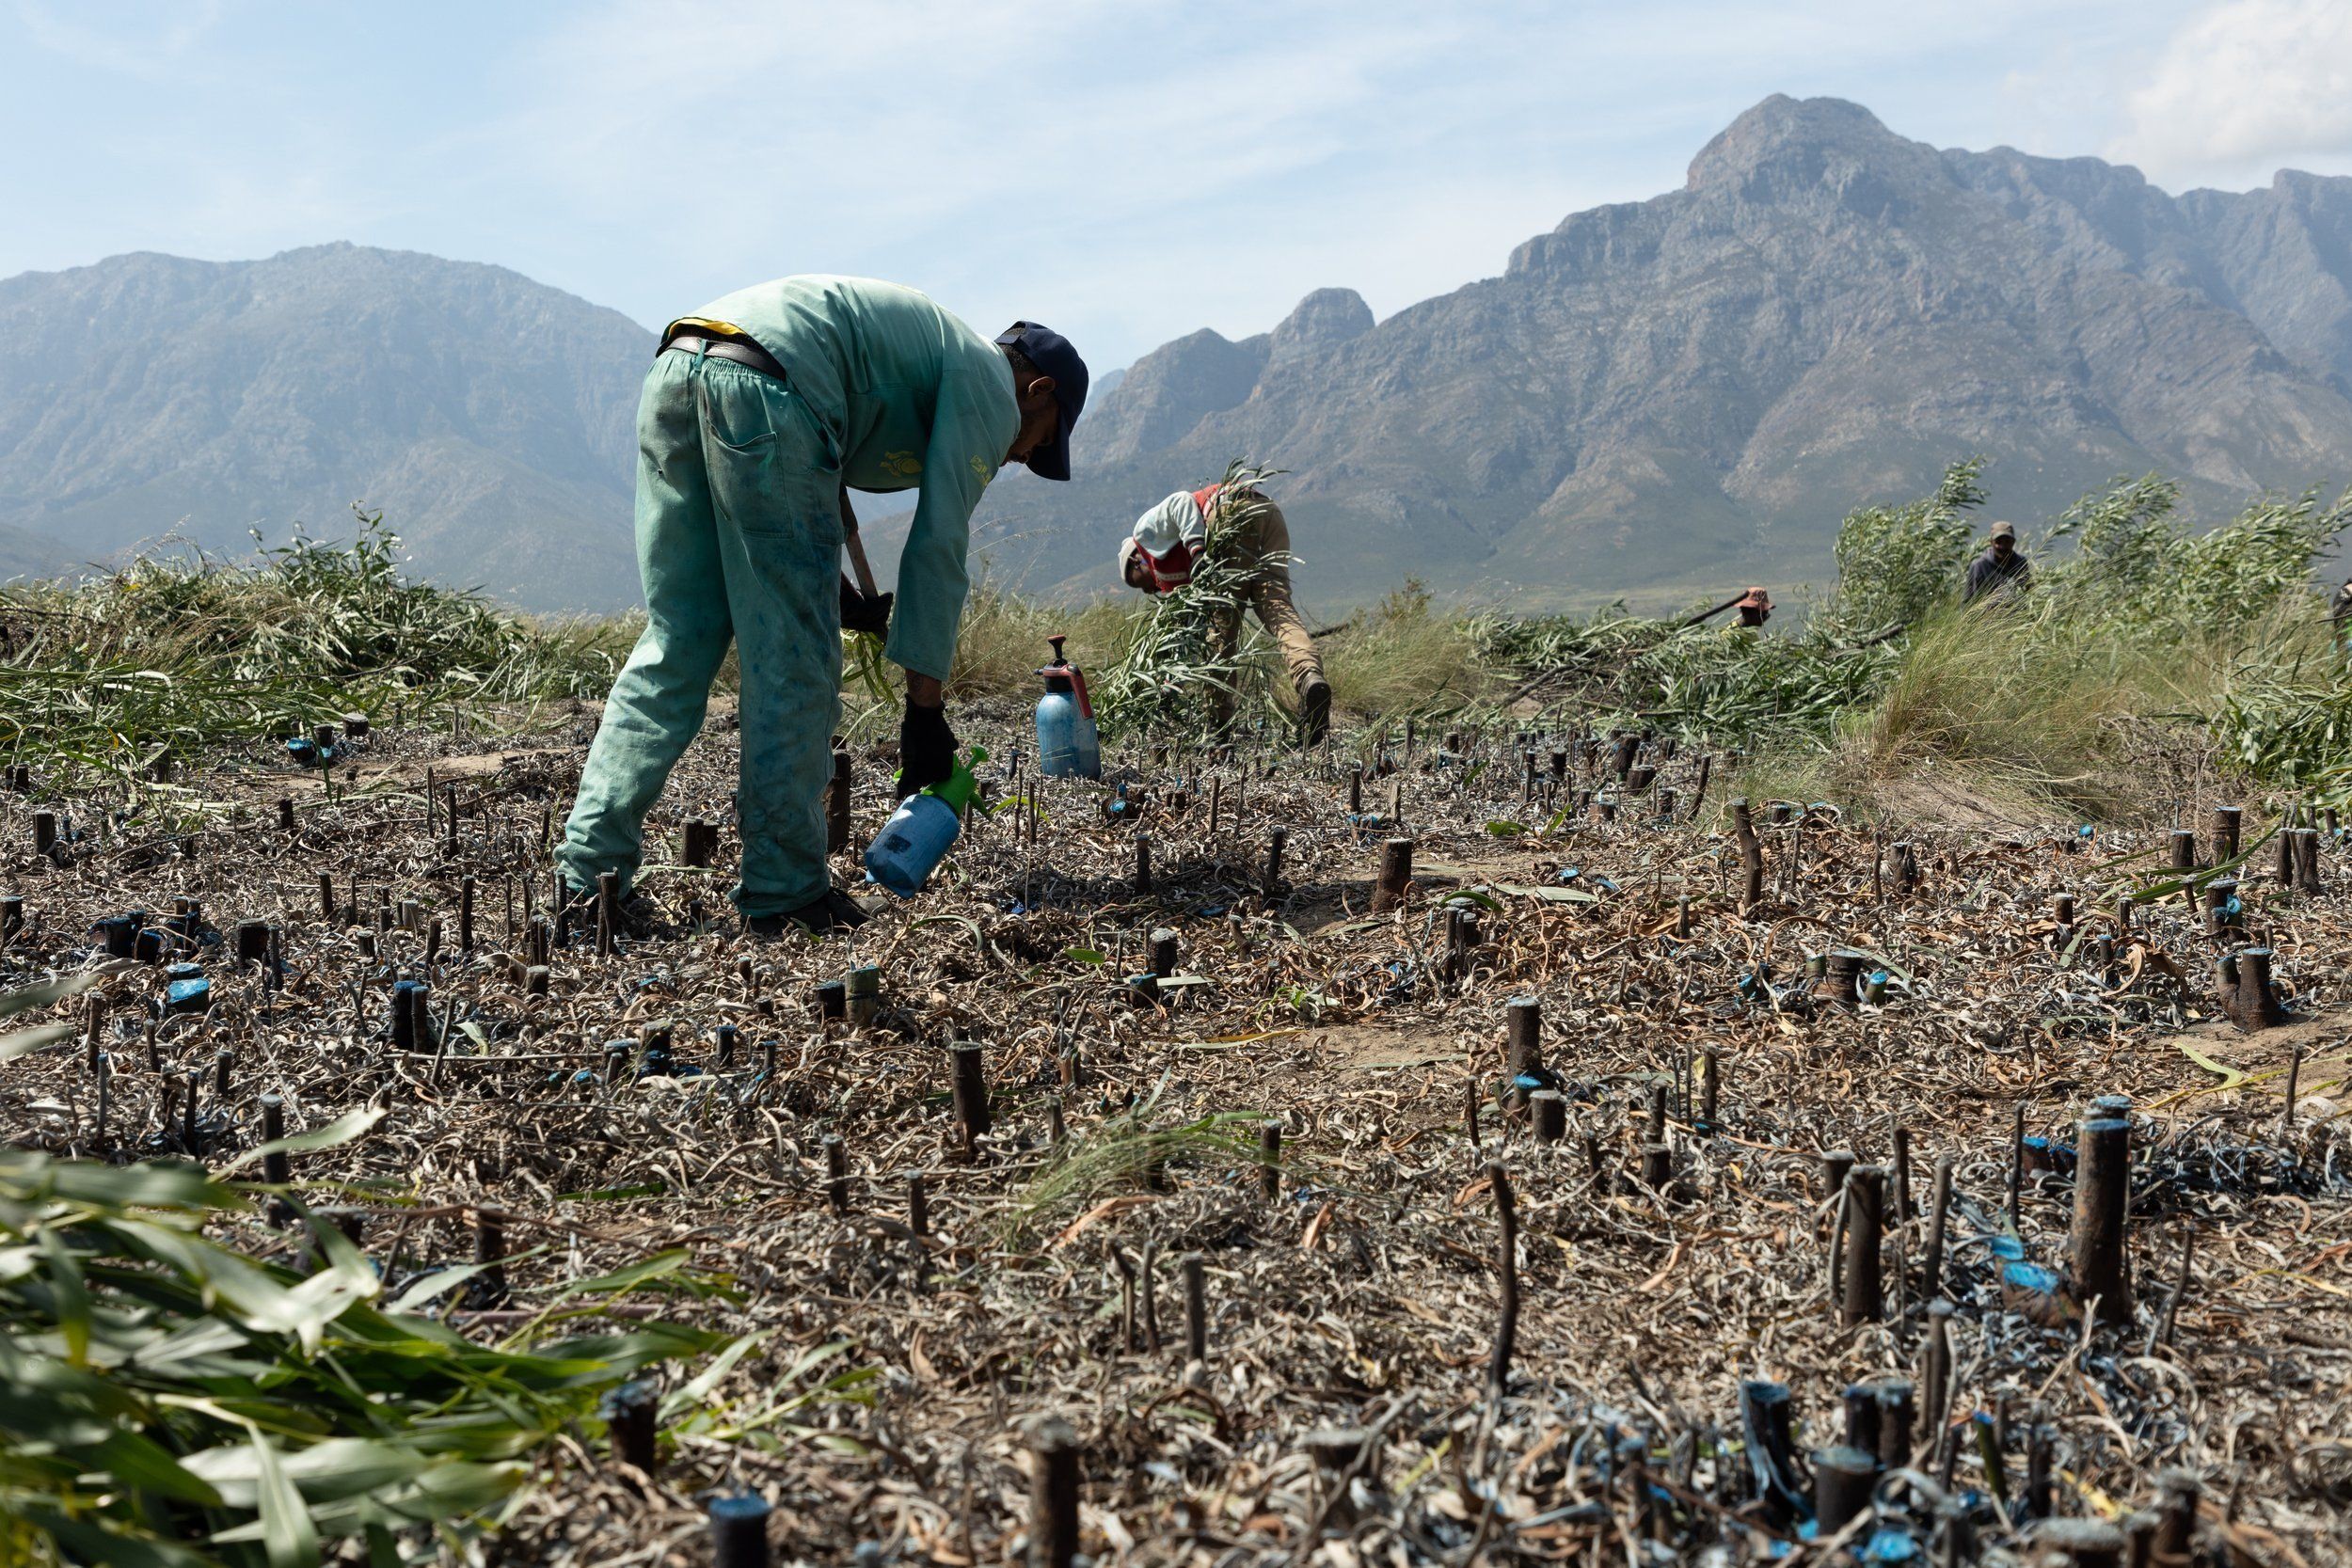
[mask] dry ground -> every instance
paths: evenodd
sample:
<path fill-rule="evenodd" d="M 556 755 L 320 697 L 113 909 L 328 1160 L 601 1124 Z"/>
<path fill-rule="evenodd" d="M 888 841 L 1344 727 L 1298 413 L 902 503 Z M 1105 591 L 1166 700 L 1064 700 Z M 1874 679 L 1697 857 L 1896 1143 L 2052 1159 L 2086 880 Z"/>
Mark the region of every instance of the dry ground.
<path fill-rule="evenodd" d="M 1895 890 L 1870 836 L 1819 820 L 1765 829 L 1769 898 L 1743 916 L 1731 845 L 1630 799 L 1616 819 L 1498 837 L 1493 820 L 1542 829 L 1504 736 L 1444 758 L 1425 742 L 1363 787 L 1367 811 L 1400 810 L 1422 872 L 1400 912 L 1369 913 L 1380 838 L 1345 819 L 1345 784 L 1325 759 L 1129 755 L 1142 827 L 1104 822 L 1102 786 L 1048 783 L 1032 849 L 1009 805 L 977 827 L 932 888 L 845 941 L 735 937 L 717 874 L 675 865 L 684 818 L 729 821 L 735 736 L 714 720 L 650 825 L 646 890 L 680 923 L 694 901 L 710 922 L 599 958 L 582 942 L 554 951 L 547 998 L 520 986 L 525 886 L 547 912 L 543 822 L 559 823 L 593 718 L 567 732 L 478 741 L 378 730 L 352 792 L 299 789 L 264 756 L 210 759 L 179 786 L 248 811 L 189 840 L 98 819 L 104 801 L 0 799 L 4 873 L 29 922 L 5 949 L 13 980 L 85 965 L 90 921 L 193 896 L 215 928 L 260 917 L 280 927 L 282 985 L 208 949 L 213 1012 L 149 1024 L 161 974 L 135 965 L 106 982 L 104 1038 L 118 1071 L 103 1138 L 79 1050 L 25 1058 L 0 1071 L 0 1122 L 10 1141 L 119 1158 L 174 1149 L 161 1113 L 170 1074 L 203 1070 L 208 1158 L 251 1143 L 262 1092 L 284 1092 L 296 1127 L 379 1100 L 390 1113 L 364 1141 L 296 1164 L 364 1214 L 368 1247 L 395 1278 L 470 1255 L 475 1212 L 504 1212 L 511 1301 L 456 1292 L 433 1308 L 487 1337 L 516 1331 L 567 1280 L 672 1247 L 732 1286 L 723 1297 L 630 1292 L 608 1305 L 759 1336 L 707 1388 L 674 1368 L 660 1472 L 642 1489 L 589 1433 L 548 1456 L 488 1560 L 611 1565 L 708 1561 L 698 1498 L 723 1487 L 766 1494 L 778 1554 L 803 1561 L 998 1563 L 1028 1550 L 1027 1418 L 1066 1417 L 1083 1451 L 1083 1552 L 1105 1562 L 1626 1560 L 1722 1542 L 1760 1557 L 1798 1530 L 1754 1492 L 1739 1404 L 1743 1379 L 1790 1386 L 1801 1453 L 1841 1440 L 1843 1390 L 1882 1373 L 1921 1378 L 1929 1322 L 1920 1215 L 1888 1232 L 1883 1320 L 1840 1328 L 1822 1152 L 1887 1164 L 1904 1130 L 1915 1210 L 1948 1158 L 1954 1196 L 1937 1294 L 1952 1303 L 1953 1392 L 1917 1420 L 1912 1505 L 1890 1484 L 1887 1519 L 1932 1523 L 1931 1494 L 1989 1487 L 1972 1414 L 1996 1418 L 2003 1495 L 2023 1495 L 2038 1449 L 2056 1513 L 2118 1516 L 2151 1504 L 2162 1465 L 2202 1480 L 2207 1544 L 2266 1563 L 2352 1561 L 2352 1174 L 2344 1160 L 2346 900 L 2249 880 L 2244 897 L 2306 1025 L 2249 1036 L 2213 1023 L 2215 947 L 2176 896 L 2137 911 L 2112 974 L 2053 932 L 2053 895 L 2073 893 L 2088 937 L 2153 849 L 2054 832 L 1922 832 L 1920 888 Z M 2016 1212 L 2027 1259 L 2066 1269 L 2074 1126 L 2103 1094 L 2133 1101 L 2132 1322 L 2092 1330 L 2074 1303 L 2006 1298 L 1987 1244 L 2007 1225 L 2013 1115 L 2059 1148 L 2022 1177 Z M 1540 999 L 1544 1059 L 1568 1099 L 1565 1140 L 1540 1147 L 1502 1094 L 1505 1001 Z M 1519 1307 L 1507 1395 L 1491 1396 L 1498 1222 L 1491 1162 L 1516 1193 Z M 1883 1002 L 1848 1011 L 1804 994 L 1807 956 L 1845 943 L 1891 973 Z M 968 1150 L 952 1111 L 947 1046 L 983 1045 L 993 1127 Z M 396 1055 L 384 1036 L 393 978 L 430 978 L 440 1045 Z M 866 1028 L 819 1023 L 813 987 L 877 963 L 884 1007 Z M 1156 927 L 1178 932 L 1180 984 L 1152 1006 L 1126 985 Z M 1661 1190 L 1637 1180 L 1654 1089 L 1665 1087 L 1672 1178 Z M 82 836 L 56 866 L 29 853 L 32 809 L 65 809 Z M 629 1045 L 664 1024 L 694 1076 L 637 1078 Z M 1474 889 L 1480 941 L 1450 973 L 1441 901 Z M 881 821 L 887 761 L 858 755 L 854 844 Z M 1182 1259 L 1202 1260 L 1205 1356 L 1188 1357 Z M 425 769 L 459 789 L 457 847 L 426 823 Z M 373 930 L 375 954 L 320 905 L 319 873 Z M 1720 1115 L 1703 1127 L 1694 1062 L 1718 1053 Z M 473 951 L 459 951 L 455 908 L 467 874 L 480 898 Z M 965 717 L 966 736 L 1009 759 L 1018 727 Z M 1278 1194 L 1263 1191 L 1260 1121 L 1281 1127 Z M 839 1137 L 850 1174 L 838 1210 L 828 1194 L 825 1137 Z M 1267 831 L 1288 827 L 1281 886 L 1263 886 Z M 1320 1476 L 1306 1439 L 1335 1426 L 1374 1435 L 1329 1445 Z M 1151 837 L 1152 890 L 1131 885 L 1137 832 Z M 911 1173 L 926 1184 L 927 1233 L 910 1227 Z M 220 1050 L 235 1053 L 230 1096 L 208 1089 Z M 1688 808 L 1692 758 L 1662 764 Z M 2291 1123 L 2284 1069 L 2303 1049 Z"/>

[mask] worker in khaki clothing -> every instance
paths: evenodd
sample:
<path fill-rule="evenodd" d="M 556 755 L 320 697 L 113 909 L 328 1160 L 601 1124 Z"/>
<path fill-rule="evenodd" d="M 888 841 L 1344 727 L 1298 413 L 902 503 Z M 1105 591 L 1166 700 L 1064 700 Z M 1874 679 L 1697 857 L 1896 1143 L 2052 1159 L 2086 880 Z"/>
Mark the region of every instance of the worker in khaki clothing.
<path fill-rule="evenodd" d="M 1222 548 L 1230 539 L 1233 563 L 1246 574 L 1248 604 L 1280 650 L 1298 700 L 1303 739 L 1311 746 L 1328 735 L 1331 691 L 1311 635 L 1295 606 L 1289 568 L 1291 539 L 1280 509 L 1257 487 L 1214 485 L 1174 493 L 1143 514 L 1120 551 L 1120 575 L 1127 585 L 1156 595 L 1188 586 L 1214 531 Z M 1239 637 L 1238 604 L 1220 626 L 1220 654 L 1230 654 Z M 1230 698 L 1221 700 L 1219 719 L 1227 718 Z"/>

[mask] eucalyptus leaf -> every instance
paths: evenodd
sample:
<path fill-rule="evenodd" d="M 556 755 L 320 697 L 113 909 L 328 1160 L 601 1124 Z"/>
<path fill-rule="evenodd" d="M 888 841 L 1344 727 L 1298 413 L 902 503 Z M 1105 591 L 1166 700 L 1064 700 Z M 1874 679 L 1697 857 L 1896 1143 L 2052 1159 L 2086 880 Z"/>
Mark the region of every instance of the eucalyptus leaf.
<path fill-rule="evenodd" d="M 0 1020 L 46 1006 L 87 991 L 100 982 L 102 975 L 87 973 L 60 976 L 0 994 Z"/>
<path fill-rule="evenodd" d="M 381 1121 L 388 1112 L 383 1106 L 367 1106 L 350 1112 L 321 1127 L 291 1135 L 254 1148 L 221 1168 L 222 1176 L 230 1175 L 275 1153 L 309 1153 L 337 1148 L 358 1137 Z"/>
<path fill-rule="evenodd" d="M 248 1427 L 257 1465 L 256 1485 L 260 1528 L 270 1568 L 315 1568 L 321 1560 L 318 1537 L 305 1503 L 272 1446 L 257 1427 Z"/>
<path fill-rule="evenodd" d="M 557 1291 L 553 1299 L 562 1300 L 574 1295 L 620 1293 L 657 1280 L 667 1279 L 687 1268 L 691 1256 L 685 1249 L 674 1249 L 653 1255 L 608 1274 L 569 1283 Z"/>
<path fill-rule="evenodd" d="M 80 1032 L 72 1023 L 56 1023 L 14 1033 L 0 1037 L 0 1061 L 5 1061 L 70 1041 Z"/>

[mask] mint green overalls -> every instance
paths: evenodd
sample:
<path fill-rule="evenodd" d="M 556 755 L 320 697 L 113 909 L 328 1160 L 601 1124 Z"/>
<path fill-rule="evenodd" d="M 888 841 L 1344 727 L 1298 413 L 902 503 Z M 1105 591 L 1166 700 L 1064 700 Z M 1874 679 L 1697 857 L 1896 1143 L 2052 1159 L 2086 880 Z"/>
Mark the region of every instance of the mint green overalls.
<path fill-rule="evenodd" d="M 709 689 L 732 641 L 739 652 L 741 875 L 732 897 L 746 917 L 787 913 L 823 895 L 828 888 L 822 803 L 839 704 L 840 488 L 921 491 L 900 562 L 887 657 L 909 671 L 947 678 L 965 594 L 969 516 L 1018 432 L 1011 370 L 1001 350 L 918 292 L 867 279 L 797 276 L 735 293 L 674 324 L 673 331 L 749 336 L 786 368 L 787 381 L 724 358 L 673 350 L 659 353 L 642 389 L 635 528 L 648 624 L 612 690 L 556 859 L 574 890 L 593 889 L 598 872 L 620 871 L 625 887 L 642 861 L 642 822 L 705 719 Z"/>

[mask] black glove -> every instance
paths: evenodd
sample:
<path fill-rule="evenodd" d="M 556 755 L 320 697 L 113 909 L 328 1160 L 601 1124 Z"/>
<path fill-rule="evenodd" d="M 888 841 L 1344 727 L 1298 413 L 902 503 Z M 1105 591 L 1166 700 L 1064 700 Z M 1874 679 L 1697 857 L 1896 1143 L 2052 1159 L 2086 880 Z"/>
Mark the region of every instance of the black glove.
<path fill-rule="evenodd" d="M 900 736 L 900 767 L 898 782 L 898 796 L 901 800 L 914 792 L 946 780 L 951 773 L 957 741 L 945 718 L 944 707 L 923 707 L 911 703 L 905 708 Z"/>
<path fill-rule="evenodd" d="M 856 588 L 847 577 L 840 578 L 840 621 L 843 631 L 886 637 L 895 594 L 887 592 L 869 595 Z"/>

